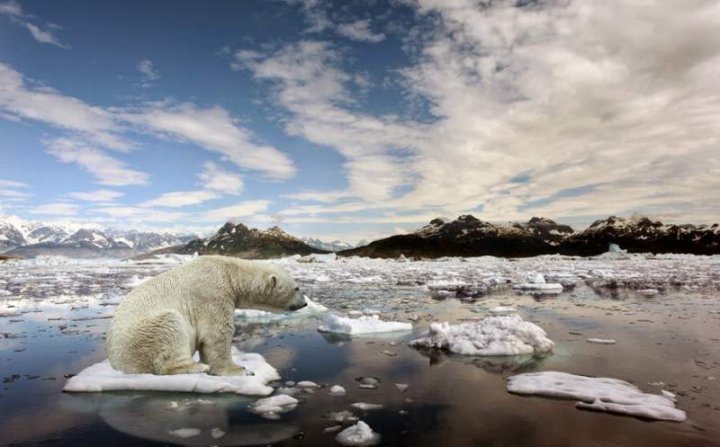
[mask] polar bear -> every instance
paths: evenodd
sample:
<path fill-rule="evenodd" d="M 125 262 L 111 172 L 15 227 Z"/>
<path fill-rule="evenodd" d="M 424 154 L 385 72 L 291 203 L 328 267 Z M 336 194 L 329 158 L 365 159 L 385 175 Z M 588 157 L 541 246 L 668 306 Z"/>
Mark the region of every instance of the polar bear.
<path fill-rule="evenodd" d="M 235 365 L 231 358 L 231 345 L 235 330 L 234 321 L 234 308 L 249 308 L 276 311 L 295 311 L 307 305 L 294 280 L 281 268 L 269 264 L 221 256 L 203 256 L 179 267 L 165 272 L 133 289 L 120 303 L 111 321 L 106 342 L 108 357 L 113 368 L 126 373 L 149 373 L 163 375 L 206 372 L 212 375 L 247 375 L 245 368 Z M 198 350 L 200 354 L 200 362 L 193 361 L 192 356 Z"/>

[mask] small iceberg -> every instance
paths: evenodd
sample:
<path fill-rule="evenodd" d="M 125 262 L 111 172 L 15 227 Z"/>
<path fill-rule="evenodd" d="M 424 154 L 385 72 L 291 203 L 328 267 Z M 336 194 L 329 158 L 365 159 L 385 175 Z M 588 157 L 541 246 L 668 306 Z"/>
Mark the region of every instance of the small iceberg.
<path fill-rule="evenodd" d="M 291 396 L 284 394 L 279 394 L 277 395 L 259 400 L 249 406 L 249 410 L 254 413 L 258 414 L 267 419 L 278 419 L 280 414 L 294 410 L 300 401 Z"/>
<path fill-rule="evenodd" d="M 377 315 L 367 316 L 362 316 L 358 318 L 354 318 L 342 317 L 335 314 L 330 314 L 325 317 L 322 324 L 317 330 L 321 332 L 351 335 L 357 335 L 383 333 L 393 332 L 412 331 L 412 324 L 402 322 L 382 321 Z"/>
<path fill-rule="evenodd" d="M 345 446 L 370 446 L 378 443 L 381 437 L 376 433 L 363 421 L 358 421 L 356 424 L 345 429 L 338 434 L 335 439 L 341 444 Z"/>
<path fill-rule="evenodd" d="M 267 363 L 262 355 L 255 353 L 242 353 L 232 346 L 232 356 L 235 363 L 253 372 L 254 376 L 214 376 L 203 373 L 167 375 L 143 374 L 126 374 L 112 368 L 108 360 L 91 365 L 67 381 L 63 389 L 66 392 L 146 391 L 190 392 L 199 393 L 232 393 L 253 396 L 267 396 L 273 392 L 273 388 L 266 384 L 280 379 L 280 375 L 274 367 Z"/>
<path fill-rule="evenodd" d="M 546 332 L 540 327 L 533 323 L 524 321 L 519 315 L 507 315 L 505 316 L 491 316 L 479 321 L 452 325 L 447 322 L 431 324 L 428 335 L 410 342 L 411 346 L 420 348 L 439 349 L 457 354 L 479 356 L 502 356 L 540 354 L 552 351 L 554 344 L 547 336 Z"/>
<path fill-rule="evenodd" d="M 528 373 L 513 376 L 508 379 L 507 389 L 510 393 L 526 395 L 534 395 L 557 398 L 574 399 L 578 400 L 576 407 L 580 409 L 615 413 L 650 419 L 668 421 L 681 422 L 686 419 L 686 412 L 675 408 L 674 394 L 665 391 L 661 395 L 644 393 L 631 383 L 622 380 L 611 378 L 596 378 L 576 375 L 560 372 L 548 371 L 546 372 Z"/>
<path fill-rule="evenodd" d="M 541 273 L 537 273 L 530 276 L 525 283 L 522 283 L 513 285 L 513 289 L 551 294 L 560 293 L 563 289 L 563 285 L 559 283 L 547 283 L 545 277 Z"/>

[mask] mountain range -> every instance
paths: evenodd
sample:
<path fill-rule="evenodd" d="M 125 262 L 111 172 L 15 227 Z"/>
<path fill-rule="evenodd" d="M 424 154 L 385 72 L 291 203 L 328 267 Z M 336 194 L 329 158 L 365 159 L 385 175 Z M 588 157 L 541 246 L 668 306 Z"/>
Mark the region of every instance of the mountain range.
<path fill-rule="evenodd" d="M 446 256 L 476 256 L 489 255 L 503 257 L 523 257 L 550 254 L 589 256 L 597 255 L 608 251 L 609 244 L 614 243 L 630 252 L 709 254 L 720 254 L 720 229 L 719 225 L 669 225 L 643 217 L 622 218 L 613 216 L 593 222 L 587 229 L 577 232 L 567 225 L 558 224 L 550 219 L 535 217 L 524 223 L 495 224 L 482 221 L 471 215 L 463 215 L 454 220 L 434 219 L 427 225 L 412 233 L 393 236 L 375 241 L 366 246 L 338 252 L 339 256 L 358 256 L 392 258 L 401 256 L 424 258 L 436 258 Z"/>
<path fill-rule="evenodd" d="M 643 217 L 622 218 L 613 216 L 593 222 L 588 228 L 577 232 L 567 225 L 559 224 L 550 219 L 535 217 L 526 222 L 500 224 L 485 222 L 471 215 L 463 215 L 454 220 L 434 219 L 421 228 L 411 233 L 392 236 L 354 247 L 341 241 L 326 242 L 313 238 L 298 238 L 287 233 L 277 226 L 264 230 L 250 228 L 241 223 L 227 223 L 208 238 L 199 238 L 195 235 L 91 228 L 75 228 L 16 219 L 0 219 L 0 253 L 10 256 L 27 257 L 52 254 L 73 257 L 131 257 L 147 253 L 220 254 L 253 259 L 263 259 L 294 255 L 306 255 L 336 252 L 341 256 L 359 256 L 389 258 L 403 256 L 418 258 L 436 258 L 446 256 L 475 256 L 522 257 L 550 254 L 592 256 L 607 252 L 609 244 L 616 244 L 629 252 L 720 254 L 720 229 L 718 225 L 665 224 Z"/>
<path fill-rule="evenodd" d="M 263 259 L 274 258 L 291 255 L 304 255 L 328 253 L 331 251 L 312 246 L 302 240 L 287 233 L 277 226 L 264 230 L 248 227 L 241 223 L 234 223 L 228 222 L 207 239 L 196 239 L 186 244 L 157 251 L 157 253 L 201 254 L 199 255 L 216 254 L 235 256 L 250 259 Z"/>
<path fill-rule="evenodd" d="M 147 252 L 184 243 L 196 238 L 196 235 L 131 230 L 125 231 L 92 227 L 67 226 L 22 220 L 15 218 L 0 219 L 0 253 L 10 256 L 25 257 L 33 257 L 39 255 L 58 255 L 87 258 L 98 257 L 128 257 Z"/>

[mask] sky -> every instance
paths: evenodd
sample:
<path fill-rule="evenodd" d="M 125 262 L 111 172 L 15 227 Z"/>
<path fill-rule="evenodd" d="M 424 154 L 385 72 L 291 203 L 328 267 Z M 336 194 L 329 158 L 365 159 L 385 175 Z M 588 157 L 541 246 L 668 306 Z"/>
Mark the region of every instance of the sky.
<path fill-rule="evenodd" d="M 720 2 L 716 0 L 617 0 L 489 1 L 454 0 L 328 1 L 319 0 L 231 1 L 0 1 L 0 214 L 32 220 L 91 223 L 116 228 L 157 229 L 208 233 L 228 220 L 262 228 L 277 224 L 292 234 L 357 242 L 415 229 L 434 218 L 471 214 L 491 223 L 545 216 L 577 226 L 611 215 L 645 214 L 668 222 L 710 223 L 718 220 L 720 173 Z"/>

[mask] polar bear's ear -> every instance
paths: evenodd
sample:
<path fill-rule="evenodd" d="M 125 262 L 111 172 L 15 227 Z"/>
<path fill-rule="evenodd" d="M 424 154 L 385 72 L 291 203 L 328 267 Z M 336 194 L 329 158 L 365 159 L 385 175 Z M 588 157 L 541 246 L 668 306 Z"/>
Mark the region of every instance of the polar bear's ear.
<path fill-rule="evenodd" d="M 275 288 L 277 284 L 277 279 L 276 275 L 270 275 L 269 280 L 269 285 L 271 290 Z"/>

